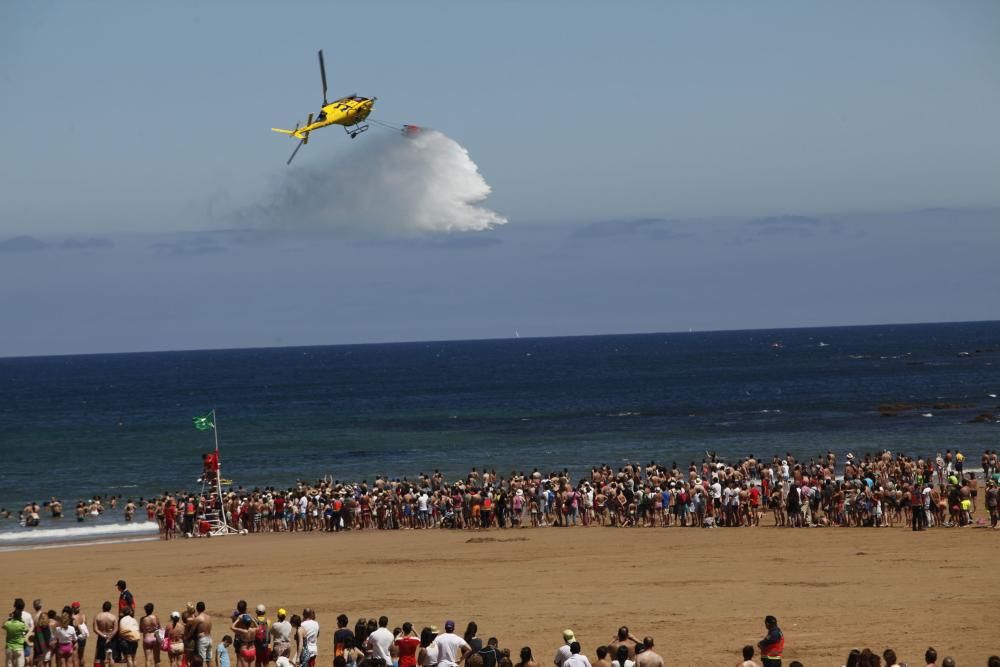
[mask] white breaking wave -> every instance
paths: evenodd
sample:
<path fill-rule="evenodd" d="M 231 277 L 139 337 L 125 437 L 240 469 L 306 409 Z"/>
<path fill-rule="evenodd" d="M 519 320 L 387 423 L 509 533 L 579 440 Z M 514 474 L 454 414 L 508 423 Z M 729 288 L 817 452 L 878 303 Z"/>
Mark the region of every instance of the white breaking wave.
<path fill-rule="evenodd" d="M 438 131 L 424 130 L 412 137 L 393 135 L 364 137 L 349 151 L 318 141 L 304 148 L 309 151 L 330 153 L 328 157 L 307 159 L 290 168 L 276 185 L 269 202 L 242 213 L 240 217 L 254 226 L 311 231 L 330 231 L 358 235 L 411 234 L 425 232 L 482 231 L 507 222 L 506 218 L 480 205 L 491 194 L 491 189 L 464 147 Z"/>
<path fill-rule="evenodd" d="M 32 542 L 51 542 L 68 541 L 105 536 L 131 536 L 147 534 L 156 534 L 159 526 L 154 522 L 141 522 L 139 523 L 118 523 L 98 525 L 88 525 L 59 528 L 42 528 L 24 529 L 14 532 L 7 532 L 0 534 L 0 546 L 7 545 L 22 544 Z"/>

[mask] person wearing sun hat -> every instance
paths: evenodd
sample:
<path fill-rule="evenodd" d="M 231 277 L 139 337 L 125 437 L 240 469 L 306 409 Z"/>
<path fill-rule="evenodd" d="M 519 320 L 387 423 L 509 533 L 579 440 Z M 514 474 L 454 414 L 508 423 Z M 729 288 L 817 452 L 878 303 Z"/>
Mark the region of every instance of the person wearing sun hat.
<path fill-rule="evenodd" d="M 442 667 L 458 667 L 459 662 L 462 662 L 471 651 L 469 644 L 460 636 L 454 633 L 455 623 L 452 619 L 445 622 L 445 632 L 435 638 L 432 645 L 438 651 L 438 659 L 437 666 Z"/>
<path fill-rule="evenodd" d="M 256 654 L 255 664 L 259 667 L 263 667 L 266 663 L 270 661 L 270 631 L 269 622 L 266 616 L 266 606 L 259 603 L 256 607 L 256 614 L 255 619 L 256 623 L 255 636 L 254 642 Z"/>
<path fill-rule="evenodd" d="M 572 655 L 571 648 L 571 644 L 576 641 L 574 632 L 570 629 L 567 629 L 562 632 L 563 644 L 556 652 L 553 662 L 557 667 L 562 667 L 562 664 Z"/>
<path fill-rule="evenodd" d="M 272 641 L 271 650 L 272 656 L 275 660 L 280 657 L 290 657 L 291 637 L 293 629 L 290 622 L 287 619 L 287 611 L 283 608 L 279 608 L 276 614 L 277 620 L 271 624 L 270 633 Z"/>

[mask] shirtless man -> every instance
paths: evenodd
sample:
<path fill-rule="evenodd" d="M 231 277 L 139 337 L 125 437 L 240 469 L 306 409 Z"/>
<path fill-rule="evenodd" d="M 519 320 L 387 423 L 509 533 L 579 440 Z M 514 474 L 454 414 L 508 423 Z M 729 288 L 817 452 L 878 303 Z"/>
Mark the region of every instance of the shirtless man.
<path fill-rule="evenodd" d="M 86 615 L 82 612 L 80 602 L 73 602 L 71 606 L 72 612 L 72 623 L 77 633 L 77 666 L 83 665 L 83 657 L 88 637 L 90 633 L 88 628 Z"/>
<path fill-rule="evenodd" d="M 111 601 L 105 601 L 102 606 L 102 611 L 94 617 L 94 630 L 97 635 L 95 654 L 95 665 L 101 665 L 101 667 L 110 667 L 113 663 L 111 655 L 115 637 L 118 631 L 118 617 L 111 612 L 112 606 Z"/>
<path fill-rule="evenodd" d="M 636 667 L 663 667 L 664 663 L 663 658 L 653 651 L 654 642 L 652 637 L 646 636 L 643 640 L 641 645 L 643 650 L 637 654 L 636 661 Z"/>
<path fill-rule="evenodd" d="M 196 605 L 196 615 L 190 618 L 186 625 L 186 640 L 196 642 L 196 648 L 191 667 L 211 666 L 212 647 L 212 619 L 206 612 L 206 607 L 204 601 L 199 601 Z"/>
<path fill-rule="evenodd" d="M 617 635 L 608 646 L 609 654 L 613 656 L 617 653 L 618 647 L 624 645 L 628 650 L 630 660 L 634 660 L 636 653 L 636 647 L 639 642 L 635 637 L 631 635 L 627 626 L 621 626 L 618 630 Z"/>

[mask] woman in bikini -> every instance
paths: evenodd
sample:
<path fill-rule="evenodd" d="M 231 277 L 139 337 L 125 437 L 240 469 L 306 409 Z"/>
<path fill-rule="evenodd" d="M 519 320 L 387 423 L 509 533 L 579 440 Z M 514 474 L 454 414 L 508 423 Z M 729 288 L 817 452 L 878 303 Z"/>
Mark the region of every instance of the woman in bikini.
<path fill-rule="evenodd" d="M 157 616 L 153 614 L 154 606 L 151 602 L 144 605 L 145 614 L 139 621 L 142 643 L 145 667 L 151 667 L 160 663 L 160 646 L 162 639 L 162 629 Z"/>
<path fill-rule="evenodd" d="M 181 616 L 179 612 L 175 611 L 171 613 L 171 623 L 166 629 L 166 642 L 169 648 L 169 658 L 171 667 L 180 667 L 182 657 L 184 650 L 184 641 L 185 625 L 181 621 Z"/>

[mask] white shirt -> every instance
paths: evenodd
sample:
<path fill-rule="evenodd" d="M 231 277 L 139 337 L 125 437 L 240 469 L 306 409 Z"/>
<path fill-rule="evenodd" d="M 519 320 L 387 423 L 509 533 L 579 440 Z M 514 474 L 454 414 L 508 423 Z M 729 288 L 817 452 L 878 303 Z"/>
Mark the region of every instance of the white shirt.
<path fill-rule="evenodd" d="M 71 644 L 76 640 L 77 636 L 75 628 L 71 625 L 67 627 L 57 626 L 54 629 L 54 635 L 58 644 Z"/>
<path fill-rule="evenodd" d="M 35 621 L 33 616 L 27 611 L 22 611 L 21 614 L 22 622 L 27 626 L 27 630 L 26 637 L 30 638 L 33 634 L 35 625 Z"/>
<path fill-rule="evenodd" d="M 382 658 L 387 665 L 391 665 L 393 661 L 390 655 L 390 648 L 394 642 L 394 637 L 391 631 L 384 627 L 380 627 L 368 637 L 368 644 L 371 648 L 375 657 Z"/>
<path fill-rule="evenodd" d="M 568 644 L 565 644 L 559 648 L 556 653 L 553 662 L 555 665 L 562 666 L 565 661 L 572 655 Z"/>
<path fill-rule="evenodd" d="M 462 646 L 471 650 L 467 642 L 461 637 L 453 633 L 445 633 L 437 636 L 432 644 L 438 651 L 438 657 L 437 664 L 446 667 L 457 667 L 457 658 L 461 656 Z"/>
<path fill-rule="evenodd" d="M 319 623 L 313 619 L 309 619 L 301 622 L 301 627 L 305 635 L 305 649 L 306 657 L 312 657 L 317 656 L 318 652 L 317 642 L 319 633 Z"/>
<path fill-rule="evenodd" d="M 571 654 L 570 657 L 565 660 L 562 667 L 591 667 L 589 660 L 585 655 L 579 653 L 577 654 Z"/>

